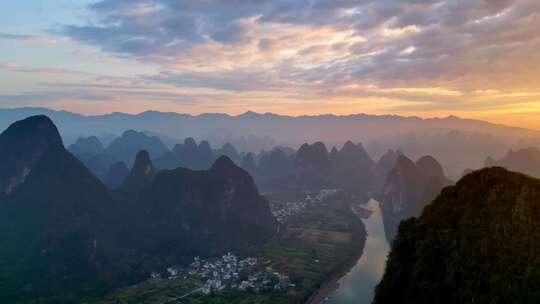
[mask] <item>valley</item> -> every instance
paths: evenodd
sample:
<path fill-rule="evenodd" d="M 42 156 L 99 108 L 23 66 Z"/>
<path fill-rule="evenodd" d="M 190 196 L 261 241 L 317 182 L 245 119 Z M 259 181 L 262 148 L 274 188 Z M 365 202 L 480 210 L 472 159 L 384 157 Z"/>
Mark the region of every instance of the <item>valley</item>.
<path fill-rule="evenodd" d="M 419 266 L 409 263 L 416 258 L 408 238 L 432 238 L 421 229 L 416 232 L 415 223 L 435 229 L 442 219 L 429 217 L 436 208 L 439 201 L 461 201 L 454 193 L 478 196 L 477 191 L 495 193 L 496 199 L 518 200 L 513 220 L 529 219 L 534 209 L 528 202 L 536 193 L 535 182 L 500 168 L 471 171 L 454 186 L 439 162 L 429 154 L 413 160 L 399 150 L 388 150 L 378 161 L 372 160 L 361 143 L 346 142 L 341 148 L 328 149 L 323 142 L 305 143 L 298 149 L 279 147 L 256 154 L 239 152 L 229 143 L 215 150 L 206 142 L 187 139 L 156 159 L 150 152 L 164 147 L 159 138 L 132 131 L 126 132 L 106 148 L 95 138 L 80 139 L 67 150 L 54 123 L 47 116 L 33 116 L 14 123 L 0 135 L 0 261 L 0 300 L 12 303 L 160 304 L 164 303 L 331 304 L 369 303 L 390 295 L 379 290 L 396 288 L 392 276 L 402 279 L 399 268 L 406 265 L 410 276 Z M 510 153 L 499 162 L 515 167 L 531 168 L 540 156 L 533 148 Z M 499 192 L 498 183 L 506 190 L 514 179 L 533 184 L 520 192 Z M 432 242 L 448 237 L 443 230 Z M 475 179 L 485 184 L 463 186 Z M 489 223 L 483 223 L 487 230 L 499 228 Z M 515 221 L 510 227 L 526 227 Z M 167 168 L 163 168 L 163 155 L 167 158 Z M 432 247 L 420 248 L 431 254 Z M 428 225 L 421 220 L 428 215 Z M 468 206 L 463 213 L 474 211 Z M 534 231 L 534 225 L 525 229 Z"/>
<path fill-rule="evenodd" d="M 292 215 L 283 223 L 278 234 L 263 246 L 250 249 L 242 254 L 251 257 L 254 264 L 249 270 L 239 271 L 239 280 L 220 280 L 219 287 L 205 292 L 205 279 L 200 275 L 193 276 L 181 274 L 176 277 L 150 278 L 143 283 L 130 287 L 121 289 L 107 296 L 105 301 L 88 301 L 93 304 L 103 304 L 160 303 L 304 303 L 320 288 L 333 278 L 347 271 L 361 255 L 366 235 L 364 226 L 357 215 L 351 211 L 351 204 L 336 191 L 322 191 L 322 193 L 304 194 L 305 208 Z M 284 201 L 297 198 L 299 194 L 285 194 L 276 193 L 268 195 L 271 199 Z M 257 276 L 266 276 L 266 284 L 257 283 Z M 286 277 L 286 285 L 282 280 L 278 277 Z M 219 265 L 227 268 L 227 262 Z M 242 288 L 242 283 L 250 286 Z M 253 286 L 247 283 L 254 282 Z"/>
<path fill-rule="evenodd" d="M 540 0 L 0 0 L 0 304 L 540 304 Z"/>

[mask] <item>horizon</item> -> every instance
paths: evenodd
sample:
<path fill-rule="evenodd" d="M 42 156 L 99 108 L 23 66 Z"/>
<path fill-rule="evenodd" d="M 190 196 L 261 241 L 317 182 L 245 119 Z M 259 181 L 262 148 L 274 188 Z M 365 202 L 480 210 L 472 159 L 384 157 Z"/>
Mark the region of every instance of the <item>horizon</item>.
<path fill-rule="evenodd" d="M 357 113 L 426 117 L 444 117 L 452 115 L 525 128 L 540 130 L 540 84 L 537 76 L 540 70 L 539 39 L 535 14 L 540 8 L 536 0 L 443 2 L 411 3 L 405 0 L 383 3 L 376 1 L 342 1 L 330 3 L 302 0 L 285 3 L 245 1 L 233 8 L 219 1 L 198 2 L 182 1 L 175 3 L 164 0 L 136 0 L 127 5 L 120 0 L 6 2 L 0 16 L 0 80 L 3 84 L 0 94 L 0 108 L 30 106 L 60 109 L 89 115 L 116 112 L 136 113 L 151 110 L 181 113 L 224 113 L 235 115 L 248 111 L 277 113 L 290 116 L 333 114 L 342 115 Z"/>
<path fill-rule="evenodd" d="M 540 303 L 540 15 L 540 0 L 3 0 L 0 12 L 0 295 L 0 303 L 117 304 L 141 303 L 146 304 L 181 303 L 322 304 Z"/>
<path fill-rule="evenodd" d="M 206 115 L 222 115 L 230 117 L 239 117 L 251 113 L 262 116 L 267 115 L 272 115 L 290 118 L 315 117 L 327 117 L 329 116 L 338 118 L 343 117 L 361 116 L 380 117 L 393 117 L 407 119 L 432 120 L 442 120 L 455 118 L 456 119 L 467 121 L 477 121 L 503 127 L 522 129 L 532 131 L 540 131 L 540 129 L 530 128 L 494 122 L 486 120 L 464 117 L 451 114 L 444 116 L 427 116 L 425 117 L 414 115 L 407 116 L 393 113 L 383 114 L 372 114 L 359 112 L 357 113 L 339 114 L 331 113 L 293 115 L 273 112 L 260 112 L 249 110 L 240 113 L 234 114 L 223 112 L 207 112 L 195 113 L 168 111 L 162 111 L 153 109 L 149 109 L 139 112 L 124 112 L 118 111 L 95 114 L 87 114 L 79 112 L 62 109 L 58 109 L 46 107 L 33 106 L 23 107 L 14 107 L 0 108 L 0 110 L 5 110 L 34 109 L 58 112 L 65 112 L 86 117 L 97 117 L 118 114 L 137 116 L 147 113 L 154 113 L 182 115 L 194 117 L 198 117 Z"/>

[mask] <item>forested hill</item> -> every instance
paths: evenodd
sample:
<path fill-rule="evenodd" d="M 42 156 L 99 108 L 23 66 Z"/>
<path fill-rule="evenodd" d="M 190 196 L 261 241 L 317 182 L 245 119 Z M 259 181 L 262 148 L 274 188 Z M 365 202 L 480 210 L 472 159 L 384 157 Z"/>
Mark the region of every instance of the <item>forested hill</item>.
<path fill-rule="evenodd" d="M 375 303 L 539 303 L 540 296 L 540 180 L 496 167 L 480 170 L 467 175 L 454 186 L 445 188 L 439 196 L 427 207 L 419 218 L 412 218 L 401 223 L 397 237 L 393 243 L 383 279 L 377 287 Z"/>

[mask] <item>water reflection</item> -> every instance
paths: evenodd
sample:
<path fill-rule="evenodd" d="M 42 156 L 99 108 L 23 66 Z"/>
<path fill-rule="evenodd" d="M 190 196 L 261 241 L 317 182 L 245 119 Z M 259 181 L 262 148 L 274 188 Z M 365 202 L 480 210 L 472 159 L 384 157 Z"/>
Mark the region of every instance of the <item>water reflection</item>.
<path fill-rule="evenodd" d="M 371 303 L 374 295 L 374 289 L 382 277 L 384 270 L 386 258 L 390 248 L 385 236 L 384 227 L 380 209 L 378 202 L 372 199 L 368 203 L 366 208 L 373 212 L 369 218 L 363 220 L 368 234 L 363 254 L 357 263 L 348 274 L 341 278 L 339 282 L 339 288 L 322 303 L 335 304 L 358 304 Z"/>

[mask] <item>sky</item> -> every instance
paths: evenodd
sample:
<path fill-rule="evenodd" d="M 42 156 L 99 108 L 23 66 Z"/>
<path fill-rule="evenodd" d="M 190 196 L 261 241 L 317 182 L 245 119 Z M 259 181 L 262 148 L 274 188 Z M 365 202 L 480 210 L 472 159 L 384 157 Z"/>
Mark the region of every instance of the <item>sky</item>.
<path fill-rule="evenodd" d="M 0 107 L 40 106 L 89 114 L 120 112 L 138 113 L 147 110 L 170 111 L 197 114 L 207 112 L 238 114 L 249 110 L 294 115 L 369 113 L 427 117 L 455 115 L 540 130 L 540 0 L 191 0 L 26 0 L 2 2 L 0 13 Z"/>

